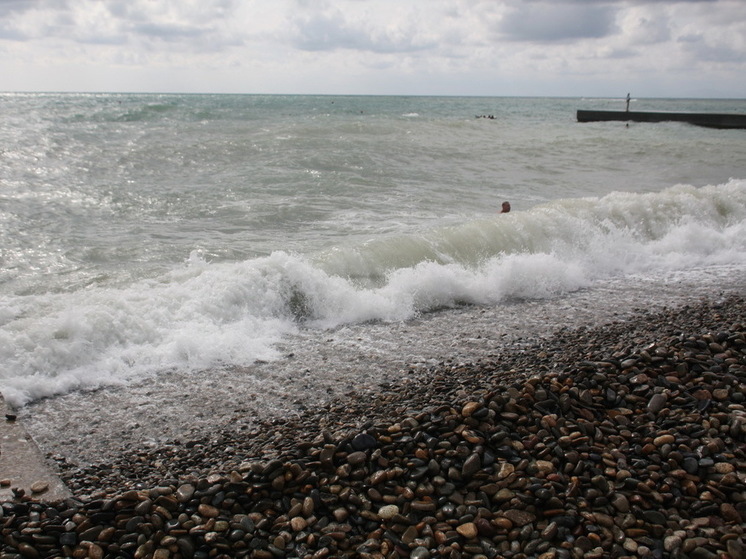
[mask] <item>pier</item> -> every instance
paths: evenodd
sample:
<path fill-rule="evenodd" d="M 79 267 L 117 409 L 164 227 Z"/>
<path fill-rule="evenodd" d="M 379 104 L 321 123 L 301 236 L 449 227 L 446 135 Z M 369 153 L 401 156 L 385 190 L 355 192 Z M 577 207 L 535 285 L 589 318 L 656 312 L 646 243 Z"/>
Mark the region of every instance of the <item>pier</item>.
<path fill-rule="evenodd" d="M 717 114 L 713 113 L 696 113 L 621 111 L 591 110 L 577 110 L 577 122 L 622 121 L 647 122 L 653 123 L 670 121 L 683 122 L 704 127 L 724 129 L 746 129 L 746 114 L 728 113 Z"/>

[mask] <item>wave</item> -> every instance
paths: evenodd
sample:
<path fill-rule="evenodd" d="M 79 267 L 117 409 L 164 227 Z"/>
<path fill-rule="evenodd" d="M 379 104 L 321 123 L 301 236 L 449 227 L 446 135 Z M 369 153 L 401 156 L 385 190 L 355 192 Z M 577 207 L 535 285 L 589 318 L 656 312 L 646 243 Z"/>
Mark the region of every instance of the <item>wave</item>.
<path fill-rule="evenodd" d="M 708 265 L 742 256 L 744 246 L 739 237 L 746 218 L 746 181 L 735 179 L 724 185 L 701 187 L 679 185 L 657 193 L 640 194 L 617 192 L 601 198 L 563 199 L 538 206 L 528 211 L 503 214 L 458 225 L 429 230 L 421 234 L 374 239 L 360 246 L 333 249 L 318 257 L 319 265 L 333 274 L 378 283 L 386 281 L 392 270 L 412 267 L 424 262 L 446 265 L 458 265 L 474 270 L 496 264 L 501 265 L 516 259 L 556 257 L 565 262 L 574 262 L 594 277 L 604 277 L 613 274 L 643 271 L 651 266 L 684 267 L 691 265 Z"/>
<path fill-rule="evenodd" d="M 0 373 L 5 398 L 14 405 L 65 392 L 127 382 L 167 369 L 199 370 L 222 365 L 246 366 L 256 361 L 282 358 L 277 345 L 303 328 L 325 329 L 372 321 L 405 321 L 431 311 L 462 305 L 493 305 L 507 299 L 552 298 L 587 286 L 604 279 L 702 267 L 746 264 L 746 181 L 734 179 L 725 184 L 698 188 L 684 184 L 651 194 L 614 193 L 604 197 L 560 200 L 530 209 L 404 235 L 393 235 L 306 256 L 278 251 L 266 257 L 231 263 L 209 263 L 194 252 L 183 266 L 154 280 L 143 280 L 124 288 L 94 287 L 74 292 L 19 297 L 7 295 L 0 305 L 0 358 L 6 367 Z"/>

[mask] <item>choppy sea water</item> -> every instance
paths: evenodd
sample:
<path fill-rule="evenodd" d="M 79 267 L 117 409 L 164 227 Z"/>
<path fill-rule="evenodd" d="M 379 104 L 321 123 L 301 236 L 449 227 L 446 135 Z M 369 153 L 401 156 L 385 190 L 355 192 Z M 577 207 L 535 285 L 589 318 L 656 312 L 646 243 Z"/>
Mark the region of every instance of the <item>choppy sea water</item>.
<path fill-rule="evenodd" d="M 744 288 L 746 250 L 746 133 L 741 130 L 713 130 L 681 124 L 576 123 L 577 108 L 624 108 L 622 99 L 553 99 L 167 95 L 72 95 L 0 94 L 0 389 L 40 441 L 53 448 L 84 437 L 109 441 L 159 441 L 216 425 L 237 413 L 287 413 L 352 389 L 374 390 L 378 382 L 403 376 L 410 365 L 499 356 L 500 346 L 557 329 L 603 322 L 635 311 Z M 634 100 L 634 110 L 746 112 L 746 101 L 692 100 Z M 513 205 L 510 214 L 497 213 L 504 199 Z"/>

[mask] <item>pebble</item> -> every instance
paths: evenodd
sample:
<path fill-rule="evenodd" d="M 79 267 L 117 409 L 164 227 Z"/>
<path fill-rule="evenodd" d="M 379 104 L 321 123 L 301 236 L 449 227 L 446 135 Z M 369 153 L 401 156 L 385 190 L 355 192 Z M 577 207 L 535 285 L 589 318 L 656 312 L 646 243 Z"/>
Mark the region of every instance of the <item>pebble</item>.
<path fill-rule="evenodd" d="M 38 494 L 43 493 L 49 489 L 49 483 L 44 481 L 37 481 L 30 486 L 31 493 Z"/>
<path fill-rule="evenodd" d="M 430 559 L 431 555 L 429 550 L 426 547 L 420 546 L 413 549 L 409 556 L 412 559 Z"/>
<path fill-rule="evenodd" d="M 467 539 L 473 539 L 478 535 L 478 531 L 476 525 L 472 522 L 467 522 L 469 523 L 462 524 L 456 527 L 456 531 L 460 534 Z"/>
<path fill-rule="evenodd" d="M 649 411 L 655 414 L 659 413 L 664 407 L 666 403 L 667 399 L 666 395 L 662 393 L 653 394 L 648 403 L 647 408 Z"/>
<path fill-rule="evenodd" d="M 513 525 L 520 527 L 524 526 L 531 523 L 535 521 L 536 517 L 533 513 L 526 511 L 518 509 L 511 509 L 503 513 L 505 517 L 511 521 Z"/>
<path fill-rule="evenodd" d="M 387 505 L 380 508 L 378 512 L 379 517 L 384 520 L 389 520 L 399 514 L 399 507 L 395 505 Z"/>
<path fill-rule="evenodd" d="M 189 484 L 184 484 L 179 487 L 176 493 L 176 497 L 180 503 L 185 503 L 190 501 L 194 494 L 196 489 L 193 485 Z"/>
<path fill-rule="evenodd" d="M 55 503 L 41 503 L 22 493 L 0 506 L 3 552 L 9 557 L 127 557 L 160 559 L 226 557 L 320 559 L 326 557 L 494 558 L 587 559 L 631 556 L 660 558 L 741 559 L 746 541 L 746 399 L 746 301 L 733 297 L 720 302 L 704 302 L 601 328 L 563 332 L 494 361 L 471 364 L 444 363 L 430 370 L 427 384 L 412 383 L 378 397 L 351 395 L 300 418 L 289 418 L 250 432 L 216 431 L 213 438 L 123 455 L 121 462 L 62 471 L 76 497 Z"/>

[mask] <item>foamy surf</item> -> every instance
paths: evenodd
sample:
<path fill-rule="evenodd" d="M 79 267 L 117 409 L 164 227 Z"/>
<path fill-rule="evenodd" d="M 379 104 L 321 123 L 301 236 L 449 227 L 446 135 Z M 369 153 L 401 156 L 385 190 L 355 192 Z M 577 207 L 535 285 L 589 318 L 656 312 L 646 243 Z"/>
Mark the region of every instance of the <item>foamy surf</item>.
<path fill-rule="evenodd" d="M 277 346 L 304 329 L 330 329 L 374 322 L 404 322 L 436 310 L 464 305 L 496 305 L 506 300 L 550 299 L 608 280 L 719 266 L 746 265 L 746 181 L 733 179 L 726 184 L 699 188 L 681 185 L 649 194 L 613 193 L 604 197 L 553 201 L 530 209 L 406 235 L 393 235 L 310 255 L 299 255 L 278 251 L 266 257 L 237 262 L 209 262 L 194 252 L 183 265 L 160 277 L 138 281 L 123 287 L 90 287 L 78 291 L 4 297 L 0 319 L 0 359 L 3 363 L 3 393 L 10 403 L 18 407 L 36 399 L 72 391 L 133 382 L 167 370 L 194 371 L 220 366 L 242 366 L 283 357 Z"/>

